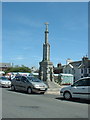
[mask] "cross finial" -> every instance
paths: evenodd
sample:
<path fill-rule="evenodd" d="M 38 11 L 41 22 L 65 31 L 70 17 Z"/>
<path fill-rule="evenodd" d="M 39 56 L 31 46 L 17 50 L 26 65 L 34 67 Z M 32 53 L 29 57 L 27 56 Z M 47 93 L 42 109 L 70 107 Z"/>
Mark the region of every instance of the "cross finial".
<path fill-rule="evenodd" d="M 48 31 L 48 27 L 49 23 L 47 22 L 43 24 L 47 25 L 46 26 L 46 31 Z"/>

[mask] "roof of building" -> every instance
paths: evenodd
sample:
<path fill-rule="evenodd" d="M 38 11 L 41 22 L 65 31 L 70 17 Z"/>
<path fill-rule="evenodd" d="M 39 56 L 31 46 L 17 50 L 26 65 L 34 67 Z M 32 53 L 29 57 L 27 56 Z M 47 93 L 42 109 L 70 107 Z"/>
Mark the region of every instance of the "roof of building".
<path fill-rule="evenodd" d="M 0 67 L 11 67 L 11 63 L 0 63 Z"/>

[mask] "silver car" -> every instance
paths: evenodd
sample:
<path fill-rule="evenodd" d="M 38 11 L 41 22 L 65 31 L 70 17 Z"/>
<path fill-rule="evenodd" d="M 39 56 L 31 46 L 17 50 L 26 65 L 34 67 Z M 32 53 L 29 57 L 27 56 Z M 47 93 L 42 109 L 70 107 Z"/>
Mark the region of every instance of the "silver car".
<path fill-rule="evenodd" d="M 0 86 L 3 87 L 11 87 L 11 81 L 6 78 L 7 77 L 2 76 L 1 78 L 0 76 Z"/>
<path fill-rule="evenodd" d="M 38 93 L 43 93 L 44 94 L 48 87 L 47 86 L 43 81 L 37 78 L 28 76 L 16 76 L 11 82 L 11 90 L 27 91 L 29 94 L 33 92 Z"/>
<path fill-rule="evenodd" d="M 86 77 L 82 78 L 75 82 L 74 84 L 67 87 L 65 87 L 61 88 L 60 92 L 60 96 L 61 96 L 68 100 L 72 98 L 77 98 L 86 99 L 90 99 L 90 77 Z"/>

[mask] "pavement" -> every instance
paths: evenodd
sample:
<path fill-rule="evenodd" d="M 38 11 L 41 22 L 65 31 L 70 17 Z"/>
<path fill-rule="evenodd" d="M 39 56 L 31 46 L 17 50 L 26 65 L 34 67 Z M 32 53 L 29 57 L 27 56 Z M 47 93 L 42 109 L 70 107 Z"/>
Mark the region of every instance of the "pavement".
<path fill-rule="evenodd" d="M 48 85 L 49 87 L 45 94 L 51 94 L 60 95 L 60 89 L 65 86 L 60 86 L 60 85 L 52 81 L 48 81 Z"/>

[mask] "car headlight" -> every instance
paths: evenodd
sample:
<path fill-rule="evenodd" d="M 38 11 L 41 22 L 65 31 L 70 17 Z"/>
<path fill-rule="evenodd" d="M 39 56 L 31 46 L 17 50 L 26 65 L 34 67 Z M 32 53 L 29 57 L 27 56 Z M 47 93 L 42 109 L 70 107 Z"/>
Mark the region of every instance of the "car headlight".
<path fill-rule="evenodd" d="M 11 82 L 8 83 L 11 84 Z"/>
<path fill-rule="evenodd" d="M 34 85 L 36 84 L 32 85 L 36 88 L 40 88 L 40 86 L 38 85 Z"/>

